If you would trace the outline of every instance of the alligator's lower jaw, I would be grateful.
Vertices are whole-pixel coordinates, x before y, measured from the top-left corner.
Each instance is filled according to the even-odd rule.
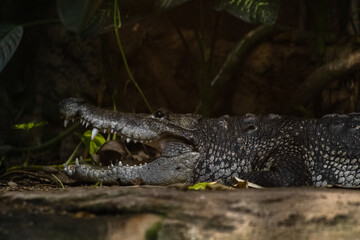
[[[190,181],[192,175],[197,162],[199,162],[200,154],[196,152],[187,152],[174,157],[160,157],[153,162],[146,165],[138,166],[114,166],[112,165],[107,168],[94,168],[93,166],[85,165],[80,165],[78,160],[76,160],[76,165],[66,166],[64,167],[64,171],[69,177],[83,182],[92,183],[102,182],[104,184],[111,185],[115,184],[124,185],[138,185],[142,184],[159,185],[167,185],[177,183],[185,183]]]

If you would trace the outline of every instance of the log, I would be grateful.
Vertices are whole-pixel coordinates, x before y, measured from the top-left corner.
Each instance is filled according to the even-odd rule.
[[[48,191],[5,192],[0,194],[0,239],[186,239],[360,239],[360,194],[359,190],[316,188],[295,188],[251,189],[204,191],[185,191],[177,188],[146,186],[114,187],[73,187]]]

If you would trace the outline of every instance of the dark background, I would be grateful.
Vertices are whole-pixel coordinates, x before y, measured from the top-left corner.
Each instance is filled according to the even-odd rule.
[[[309,91],[309,100],[304,102],[301,97],[294,97],[297,91],[311,75],[327,64],[345,59],[358,51],[360,40],[358,33],[360,25],[358,21],[358,1],[282,1],[274,31],[251,46],[229,74],[214,87],[209,84],[218,73],[229,53],[244,36],[259,26],[245,22],[225,12],[218,12],[213,9],[214,1],[200,1],[195,0],[158,14],[153,14],[134,22],[121,26],[120,36],[130,69],[153,109],[165,107],[179,113],[194,112],[213,117],[225,114],[240,115],[250,112],[257,114],[277,113],[307,117],[318,117],[328,113],[345,113],[359,110],[359,73],[357,64],[339,75],[331,75],[320,90]],[[24,28],[23,38],[16,52],[0,75],[0,145],[14,148],[40,145],[64,132],[58,110],[58,102],[67,97],[80,97],[95,105],[108,108],[116,104],[119,110],[133,112],[150,112],[126,72],[113,31],[86,37],[67,31],[61,23],[40,25]],[[20,24],[43,19],[58,18],[55,1],[49,0],[21,1],[0,1],[0,22]],[[25,157],[33,164],[64,163],[78,141],[75,135],[42,150],[30,154],[6,152],[6,162],[23,162]],[[47,121],[47,126],[27,131],[13,129],[14,124]]]

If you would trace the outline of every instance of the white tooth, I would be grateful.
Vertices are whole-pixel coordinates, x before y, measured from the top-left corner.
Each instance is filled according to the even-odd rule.
[[[111,165],[111,169],[112,168],[115,166],[111,163],[110,167]]]
[[[136,138],[134,141],[133,139],[134,143],[138,143],[137,142]]]
[[[64,125],[65,129],[68,123],[68,120],[66,118],[64,121]]]
[[[126,163],[126,167],[129,167],[128,163],[127,165]]]
[[[130,143],[131,139],[130,141],[130,138],[126,138],[126,142],[129,143]]]
[[[100,131],[96,128],[93,128],[91,138],[92,141],[98,133]]]
[[[89,122],[86,122],[85,127],[87,128],[89,126]]]
[[[110,165],[106,167],[109,169],[112,167]]]
[[[123,166],[121,161],[119,161],[118,166],[122,167]]]
[[[77,159],[76,157],[75,162],[76,166],[79,167],[80,166],[79,161],[78,157]]]

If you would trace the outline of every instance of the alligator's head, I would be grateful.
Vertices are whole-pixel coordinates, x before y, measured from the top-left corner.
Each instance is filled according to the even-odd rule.
[[[65,127],[70,120],[79,120],[83,126],[93,128],[92,135],[93,139],[97,133],[112,133],[117,135],[127,144],[142,144],[152,148],[156,153],[151,158],[146,160],[147,164],[143,165],[129,166],[124,166],[120,161],[116,167],[112,165],[105,169],[97,170],[84,165],[78,164],[74,166],[65,167],[65,171],[69,176],[73,178],[91,182],[96,182],[102,179],[105,183],[136,184],[142,183],[149,184],[169,184],[189,181],[199,160],[200,156],[196,149],[198,139],[194,133],[197,129],[201,116],[193,114],[174,114],[163,111],[157,111],[153,114],[143,114],[125,113],[99,109],[86,103],[79,99],[71,98],[62,101],[60,104],[60,112],[65,119],[64,123]]]

